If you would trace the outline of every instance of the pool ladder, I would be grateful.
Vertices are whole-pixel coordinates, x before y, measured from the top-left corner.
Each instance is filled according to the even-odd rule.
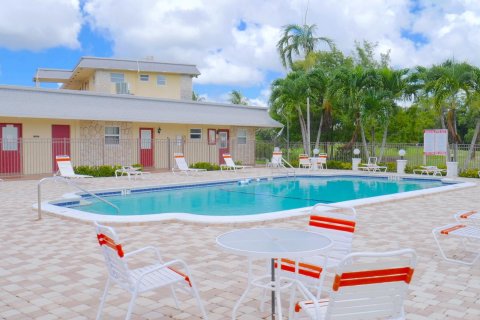
[[[387,177],[388,181],[401,181],[402,179],[402,177],[397,175],[388,175]]]
[[[42,219],[41,218],[41,185],[46,181],[59,181],[65,183],[74,187],[81,191],[86,193],[99,200],[113,207],[116,211],[119,214],[120,210],[117,206],[112,203],[93,193],[77,185],[77,184],[70,180],[66,178],[59,176],[52,176],[54,177],[49,177],[41,179],[38,183],[37,186],[37,202],[38,216],[38,220]]]

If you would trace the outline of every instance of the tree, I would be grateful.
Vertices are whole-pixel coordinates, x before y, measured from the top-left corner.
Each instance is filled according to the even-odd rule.
[[[242,105],[248,105],[248,101],[246,97],[244,97],[242,93],[236,90],[232,90],[229,95],[229,102],[233,104]]]
[[[277,49],[281,59],[282,64],[285,68],[289,67],[292,68],[293,62],[293,55],[296,54],[305,60],[309,55],[315,51],[315,48],[319,42],[325,42],[331,49],[333,46],[333,42],[329,38],[323,37],[315,37],[315,33],[316,25],[307,25],[306,23],[303,25],[291,24],[283,26],[283,35],[277,44]]]
[[[192,101],[202,102],[205,101],[205,98],[201,96],[194,91],[192,91]]]

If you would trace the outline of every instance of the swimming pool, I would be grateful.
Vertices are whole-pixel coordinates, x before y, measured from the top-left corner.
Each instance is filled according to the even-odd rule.
[[[143,188],[110,190],[96,193],[119,207],[120,213],[110,206],[93,198],[87,194],[79,194],[80,199],[49,201],[49,205],[57,208],[57,212],[70,211],[70,214],[80,216],[91,215],[91,219],[114,220],[131,217],[136,217],[144,221],[152,220],[152,216],[165,218],[180,215],[206,217],[208,221],[223,220],[227,217],[246,222],[245,217],[261,217],[267,219],[273,215],[277,218],[290,216],[293,211],[298,213],[318,203],[346,203],[350,205],[372,202],[368,199],[384,199],[410,194],[441,188],[455,187],[456,184],[443,182],[438,179],[424,179],[402,178],[391,180],[387,177],[343,176],[299,176],[295,178],[281,177],[273,179],[252,179],[248,181],[224,181],[183,186],[163,186]]]

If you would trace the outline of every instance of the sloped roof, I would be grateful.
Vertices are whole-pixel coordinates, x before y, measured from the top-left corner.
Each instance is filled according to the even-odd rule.
[[[0,100],[2,104],[0,111],[0,116],[9,117],[59,119],[140,122],[221,125],[261,127],[280,127],[283,125],[270,118],[267,108],[259,107],[177,100],[148,98],[125,95],[102,94],[93,92],[70,90],[62,90],[38,88],[9,86],[0,86]]]

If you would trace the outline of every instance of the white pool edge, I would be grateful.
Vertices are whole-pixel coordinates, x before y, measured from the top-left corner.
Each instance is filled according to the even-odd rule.
[[[59,216],[64,218],[88,222],[92,222],[96,221],[106,223],[134,223],[157,222],[176,220],[186,222],[212,224],[249,223],[270,221],[308,215],[312,207],[306,207],[288,210],[257,214],[240,216],[210,216],[198,215],[187,213],[167,213],[143,215],[120,216],[95,214],[74,209],[62,207],[50,204],[51,200],[47,200],[41,202],[42,212]],[[405,192],[388,195],[346,201],[333,203],[332,205],[343,207],[356,207],[411,198],[424,196],[432,194],[457,190],[476,186],[476,183],[451,180],[445,179],[446,182],[455,182],[455,184],[432,188]],[[64,195],[64,199],[72,199],[79,198],[74,193]],[[213,181],[207,181],[196,183],[199,184],[224,182],[224,180],[217,180]],[[93,192],[118,190],[122,188],[96,190]],[[34,204],[31,209],[38,210],[38,205]],[[404,178],[417,179],[417,177],[406,177]],[[162,187],[168,187],[173,185],[162,185]],[[143,189],[149,187],[138,187]],[[325,210],[332,210],[326,207]],[[172,184],[176,186],[180,184]]]

